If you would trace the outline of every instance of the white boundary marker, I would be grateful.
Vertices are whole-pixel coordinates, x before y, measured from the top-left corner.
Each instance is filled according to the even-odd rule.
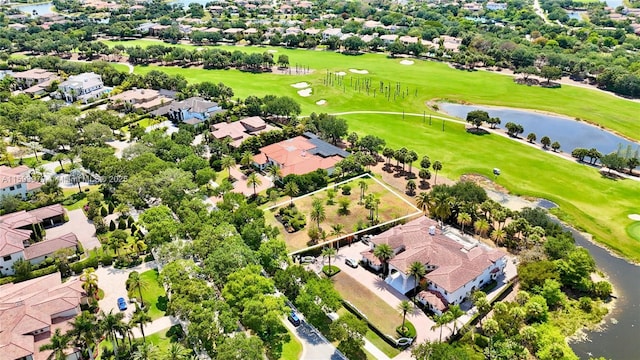
[[[293,199],[293,202],[316,194],[358,179],[366,177],[376,182],[388,191],[400,199],[416,211],[407,215],[378,224],[355,232],[320,243],[301,249],[289,253],[289,256],[304,252],[321,247],[323,247],[346,238],[350,236],[354,236],[371,230],[397,222],[424,213],[412,203],[397,193],[388,186],[368,173],[366,173],[340,182],[301,196]],[[280,207],[291,203],[291,200],[282,202],[264,209],[265,211]]]

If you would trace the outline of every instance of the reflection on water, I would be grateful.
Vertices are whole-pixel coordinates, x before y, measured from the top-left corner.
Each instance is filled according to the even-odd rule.
[[[38,15],[48,14],[53,12],[52,8],[53,6],[51,2],[36,4],[35,4],[15,6],[15,8],[20,10],[22,12],[30,15],[34,15],[34,9],[36,13]]]

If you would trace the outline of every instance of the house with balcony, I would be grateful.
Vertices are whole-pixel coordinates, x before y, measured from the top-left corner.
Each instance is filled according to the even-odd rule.
[[[86,294],[79,279],[70,280],[63,283],[60,273],[55,273],[19,283],[0,284],[0,357],[4,360],[44,360],[52,358],[52,350],[41,351],[40,348],[50,342],[52,334],[59,329],[63,334],[71,327],[71,323],[75,317],[81,313],[80,305],[87,302]],[[65,352],[66,360],[76,360],[81,358],[81,349],[70,346]]]
[[[104,86],[101,76],[93,72],[92,72],[71,76],[65,81],[59,84],[58,88],[59,96],[67,102],[83,101],[83,103],[87,103],[91,100],[98,98],[103,94],[110,90]]]
[[[427,287],[418,293],[417,299],[436,314],[442,314],[451,304],[459,304],[469,298],[471,293],[504,275],[506,264],[506,253],[501,250],[489,247],[479,243],[466,241],[459,235],[438,229],[436,221],[423,216],[403,225],[399,225],[371,238],[370,249],[361,253],[363,263],[376,270],[383,269],[383,264],[373,254],[375,247],[382,244],[388,244],[394,251],[394,255],[388,262],[388,271],[384,281],[401,293],[406,294],[419,286],[423,288],[426,283]],[[415,278],[408,273],[411,263],[420,262],[425,267],[426,275],[417,284]]]
[[[218,103],[209,101],[199,97],[193,97],[164,106],[152,112],[153,115],[158,116],[166,116],[171,120],[175,122],[181,122],[192,125],[200,124],[213,115],[224,111]]]
[[[12,168],[7,166],[2,165],[0,168],[0,198],[7,196],[18,196],[24,200],[30,194],[40,189],[43,184],[32,179],[30,175],[32,169],[24,165]]]

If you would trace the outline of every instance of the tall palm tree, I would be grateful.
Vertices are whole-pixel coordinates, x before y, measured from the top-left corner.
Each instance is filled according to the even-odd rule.
[[[383,150],[383,156],[387,159],[386,164],[389,165],[391,160],[394,156],[395,151],[391,148],[385,147]]]
[[[266,169],[266,172],[272,179],[274,183],[282,179],[282,172],[280,167],[275,164],[271,164],[273,165],[269,165]]]
[[[153,319],[148,315],[147,311],[142,309],[136,305],[136,310],[135,310],[131,319],[131,324],[138,324],[140,328],[141,333],[143,337],[143,342],[146,342],[146,336],[144,330],[144,324],[150,323]]]
[[[445,220],[451,215],[452,211],[452,203],[454,198],[445,193],[437,193],[433,198],[433,210],[434,214],[443,224]]]
[[[426,214],[426,213],[430,206],[431,201],[431,197],[429,193],[424,192],[421,192],[417,195],[416,199],[416,203],[417,207],[421,210]]]
[[[228,176],[229,180],[231,178],[230,173],[230,169],[236,165],[235,159],[232,156],[228,155],[226,156],[224,156],[221,160],[221,164],[222,168],[228,170]]]
[[[403,300],[398,306],[398,310],[401,312],[403,316],[402,325],[401,327],[402,331],[405,331],[406,314],[412,310],[413,308],[413,304],[407,300]]]
[[[462,233],[464,233],[464,230],[465,226],[469,225],[473,222],[472,221],[471,215],[465,212],[462,212],[458,214],[457,219],[458,224],[460,224],[462,229]]]
[[[84,269],[82,274],[79,279],[83,282],[82,286],[86,293],[88,297],[93,298],[97,294],[98,290],[98,277],[95,273],[95,269],[91,267]]]
[[[155,345],[151,344],[143,343],[138,346],[136,350],[132,355],[133,355],[133,360],[152,360],[156,358],[157,349]]]
[[[320,223],[326,219],[326,212],[323,203],[321,199],[315,198],[312,203],[312,209],[310,215],[311,220],[316,222],[318,229],[320,229]]]
[[[114,348],[114,352],[117,356],[118,350],[118,345],[117,338],[116,334],[121,327],[122,320],[124,317],[124,313],[113,313],[113,310],[111,310],[106,314],[102,311],[100,312],[98,325],[101,330],[106,333],[109,339],[113,344]]]
[[[191,352],[180,343],[171,343],[170,347],[166,351],[164,358],[164,360],[187,360]]]
[[[373,253],[382,263],[384,268],[383,272],[387,277],[388,267],[388,261],[395,255],[393,250],[390,245],[386,244],[380,244],[375,247]]]
[[[367,191],[368,185],[365,180],[360,180],[358,183],[359,188],[361,189],[360,200],[360,204],[362,204],[365,194],[366,189]]]
[[[244,167],[249,167],[253,162],[253,155],[251,152],[247,151],[246,151],[241,155],[240,164]]]
[[[78,169],[73,169],[70,173],[70,179],[72,183],[77,185],[80,193],[82,192],[81,183],[84,177],[84,174]]]
[[[474,224],[474,228],[476,232],[477,233],[481,236],[485,236],[488,231],[490,227],[490,225],[486,219],[478,219]]]
[[[63,153],[57,153],[52,157],[52,161],[58,161],[60,165],[61,171],[62,172],[64,173],[64,166],[63,161],[66,157],[67,156]]]
[[[413,179],[409,179],[406,185],[406,189],[408,193],[408,194],[412,195],[414,194],[417,187],[417,186],[414,180]]]
[[[149,285],[146,279],[142,278],[137,271],[132,271],[129,275],[128,279],[126,281],[126,286],[128,290],[134,291],[138,291],[139,297],[140,302],[142,307],[144,307],[144,300],[142,294],[142,290],[146,290]]]
[[[72,336],[73,342],[74,344],[82,349],[83,358],[90,358],[89,353],[90,355],[96,344],[96,340],[101,336],[99,327],[97,325],[97,319],[95,315],[87,311],[83,311],[80,315],[75,318],[71,323],[72,328],[66,333]]]
[[[446,312],[439,315],[436,314],[434,317],[434,322],[436,323],[432,326],[431,330],[436,330],[434,329],[440,327],[439,342],[442,342],[442,330],[443,326],[449,322],[450,322],[450,315]]]
[[[411,263],[407,272],[409,275],[414,277],[415,281],[415,286],[418,287],[420,286],[420,280],[426,273],[426,271],[424,266],[420,261],[416,261]],[[418,293],[417,289],[414,289],[413,299],[415,303],[417,293]]]
[[[495,229],[491,232],[490,236],[491,240],[493,240],[496,244],[497,245],[501,245],[503,244],[505,239],[506,239],[506,233],[504,229]]]
[[[418,161],[418,154],[414,151],[412,150],[408,152],[405,158],[405,161],[408,162],[409,166],[409,174],[413,173],[412,172],[412,165],[417,159]]]
[[[331,246],[327,247],[322,250],[322,254],[323,258],[327,258],[328,259],[329,271],[332,272],[331,263],[331,258],[332,256],[336,256],[337,252],[337,250]]]
[[[284,185],[284,193],[288,196],[290,196],[291,206],[293,203],[293,198],[299,193],[299,189],[296,183],[295,183],[291,181]]]
[[[255,198],[256,194],[256,187],[262,184],[262,182],[256,172],[252,172],[247,178],[247,184],[252,186],[253,188],[253,195]]]
[[[66,356],[65,351],[69,346],[73,336],[66,334],[62,334],[61,330],[58,328],[51,337],[49,343],[44,345],[39,348],[40,351],[52,350],[53,352],[48,356],[47,360],[66,360]]]
[[[457,326],[457,319],[464,315],[465,313],[461,310],[459,305],[455,304],[457,305],[451,305],[447,311],[449,315],[450,319],[448,320],[453,321],[453,325],[452,336],[456,334]]]
[[[441,162],[436,160],[432,165],[432,169],[435,171],[434,184],[434,185],[437,184],[437,175],[440,170],[442,170],[443,166]]]

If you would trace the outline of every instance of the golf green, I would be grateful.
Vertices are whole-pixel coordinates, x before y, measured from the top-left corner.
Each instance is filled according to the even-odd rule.
[[[513,82],[512,77],[485,71],[465,71],[453,69],[446,64],[432,61],[417,61],[412,65],[401,65],[401,58],[390,58],[382,54],[366,54],[351,56],[329,51],[310,50],[269,47],[216,46],[215,48],[231,51],[260,52],[271,51],[276,59],[281,54],[287,55],[292,67],[299,66],[313,70],[310,74],[302,75],[254,74],[237,70],[207,70],[200,68],[164,67],[152,65],[135,67],[135,73],[144,74],[152,70],[161,70],[170,74],[181,74],[188,80],[194,82],[208,81],[222,82],[233,88],[237,96],[276,94],[292,96],[301,103],[304,115],[313,112],[340,112],[356,110],[404,111],[421,113],[428,110],[424,102],[435,99],[528,109],[551,112],[595,123],[628,137],[640,140],[636,120],[640,107],[639,103],[623,99],[604,92],[572,86],[551,89],[519,85]],[[178,46],[190,49],[208,47],[188,45],[173,45],[151,40],[115,41],[103,41],[110,46],[121,44],[127,47],[157,45]],[[298,89],[289,86],[299,82],[308,82],[312,89],[311,97],[303,97],[297,94]],[[380,85],[388,86],[406,95],[387,98],[380,93]],[[339,82],[334,74],[330,84],[325,84],[328,72],[345,74]],[[369,74],[356,74],[349,70],[366,70]],[[370,88],[368,95],[362,83],[366,81]],[[326,105],[317,105],[318,100],[327,100]],[[360,86],[359,92],[355,87],[357,81]]]
[[[636,221],[627,226],[627,234],[632,238],[639,242],[640,242],[640,221]]]

